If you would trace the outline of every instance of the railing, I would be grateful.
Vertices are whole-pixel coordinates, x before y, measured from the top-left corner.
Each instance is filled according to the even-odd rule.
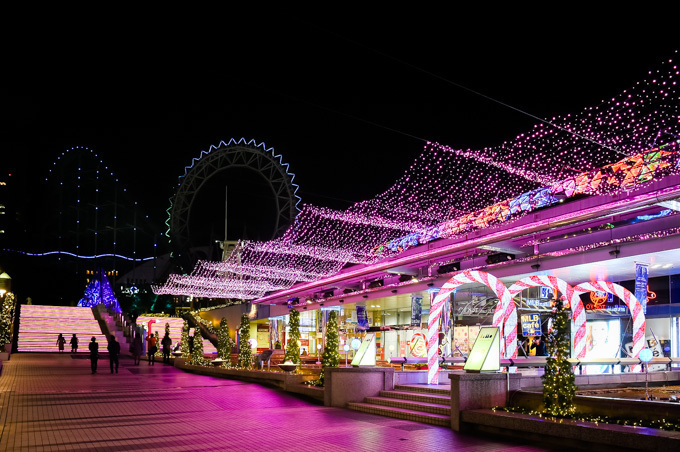
[[[586,359],[568,358],[567,360],[575,367],[579,368],[579,374],[583,373],[583,366],[593,365],[602,366],[609,366],[609,373],[613,373],[615,365],[628,366],[633,366],[638,365],[645,366],[645,363],[638,358],[610,358]],[[547,361],[547,357],[522,357],[524,358],[501,359],[499,364],[503,368],[513,367],[522,368],[534,368],[545,367]],[[405,364],[427,364],[428,359],[424,357],[390,357],[390,364],[400,364],[403,372]],[[674,367],[680,367],[680,357],[666,358],[668,357],[653,358],[648,364],[651,365],[664,365],[668,371]],[[447,357],[445,358],[440,358],[440,364],[453,365],[460,365],[466,362],[467,357]]]
[[[645,363],[638,358],[609,358],[587,359],[568,358],[567,360],[575,367],[579,367],[579,374],[582,374],[583,366],[591,365],[604,366],[609,366],[609,372],[613,374],[615,365],[628,366],[638,365],[645,366]],[[547,357],[527,357],[525,358],[501,359],[501,367],[516,367],[520,368],[537,367],[544,367],[547,361]],[[671,358],[663,357],[658,357],[651,360],[647,365],[662,365],[666,366],[666,370],[672,370],[673,367],[680,367],[680,357]]]

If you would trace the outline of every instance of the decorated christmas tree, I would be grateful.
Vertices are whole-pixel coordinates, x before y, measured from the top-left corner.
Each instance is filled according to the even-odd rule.
[[[563,300],[557,299],[554,303],[554,307],[549,317],[552,325],[548,332],[547,339],[548,356],[543,377],[543,399],[545,412],[550,415],[568,417],[575,413],[573,402],[576,390],[575,379],[571,365],[568,360],[570,348],[570,319],[569,312],[563,308]]]
[[[227,320],[223,317],[220,322],[218,333],[218,345],[217,349],[218,353],[218,358],[222,359],[228,362],[228,364],[231,364],[231,354],[233,343],[233,341],[230,337],[229,333],[229,329]]]
[[[247,314],[243,314],[241,318],[241,323],[239,329],[239,344],[238,365],[239,367],[249,369],[252,365],[252,353],[250,341],[250,321]]]
[[[193,345],[193,349],[191,355],[191,364],[197,365],[201,365],[205,364],[205,361],[203,345],[203,339],[200,333],[196,332],[194,336]]]
[[[189,358],[191,354],[191,351],[189,347],[189,327],[188,322],[184,319],[181,336],[181,350],[183,358]]]
[[[340,358],[339,348],[338,321],[337,323],[338,312],[334,310],[330,312],[326,328],[325,345],[322,356],[322,369],[317,384],[323,386],[325,379],[325,369],[329,367],[338,367]]]
[[[159,331],[157,329],[155,332],[156,345],[157,343],[156,351],[154,355],[155,356],[160,357],[162,354],[162,348],[160,345],[161,342],[160,341]]]
[[[285,348],[285,361],[289,361],[295,364],[300,364],[300,353],[299,344],[300,336],[299,325],[300,327],[299,311],[294,309],[289,312],[289,336],[287,344]]]
[[[99,304],[104,304],[109,309],[114,312],[121,313],[121,308],[116,298],[104,271],[100,269],[99,278],[94,280],[89,283],[85,290],[83,297],[78,303],[78,307],[93,307]]]

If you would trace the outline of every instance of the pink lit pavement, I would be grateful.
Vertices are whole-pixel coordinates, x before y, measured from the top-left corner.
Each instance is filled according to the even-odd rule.
[[[227,450],[258,451],[312,450],[317,451],[433,451],[444,450],[485,451],[538,451],[543,449],[464,435],[450,429],[325,406],[280,390],[251,383],[186,373],[162,362],[152,366],[143,361],[135,367],[130,359],[123,356],[118,374],[110,374],[108,358],[100,359],[97,374],[91,375],[89,361],[83,353],[74,357],[65,353],[17,353],[3,363],[0,380],[0,451],[223,451]]]

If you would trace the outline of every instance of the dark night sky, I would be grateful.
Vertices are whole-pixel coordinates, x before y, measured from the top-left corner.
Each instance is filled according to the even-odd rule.
[[[655,13],[653,23],[626,12],[623,20],[573,14],[534,16],[521,13],[495,20],[485,16],[430,11],[421,18],[407,11],[397,19],[345,11],[316,18],[286,12],[269,18],[203,13],[150,22],[148,17],[137,16],[105,25],[96,22],[57,24],[42,32],[39,42],[9,53],[6,68],[13,75],[4,88],[0,134],[3,162],[32,177],[43,178],[47,168],[61,152],[73,146],[85,146],[99,153],[153,216],[163,217],[169,196],[185,165],[211,145],[233,137],[253,139],[277,150],[295,174],[303,202],[341,208],[379,193],[393,183],[422,151],[424,138],[457,148],[492,147],[529,129],[536,120],[470,91],[475,91],[538,117],[575,113],[631,86],[677,47],[670,28],[659,21],[669,14]],[[222,207],[221,191],[215,203]]]

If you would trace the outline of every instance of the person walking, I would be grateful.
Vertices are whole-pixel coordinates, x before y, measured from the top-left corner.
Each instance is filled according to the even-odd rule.
[[[96,337],[93,336],[88,346],[90,353],[91,366],[92,374],[95,374],[97,371],[97,367],[99,355],[98,351],[99,349],[99,345],[96,341]]]
[[[147,347],[148,361],[148,365],[155,365],[155,354],[157,351],[157,340],[155,336],[151,331],[147,337]]]
[[[166,332],[162,340],[161,341],[163,357],[163,362],[167,364],[171,363],[170,362],[170,356],[172,344],[172,340],[170,337],[168,332]]]
[[[140,361],[140,357],[143,351],[143,345],[141,333],[140,335],[138,331],[135,331],[135,336],[130,346],[130,351],[133,357],[134,361],[134,365],[139,365]]]
[[[120,352],[120,345],[117,341],[115,336],[111,334],[107,348],[109,353],[109,357],[111,373],[114,373],[114,363],[115,365],[115,373],[118,373],[119,361],[118,356]]]
[[[57,343],[59,350],[59,352],[63,352],[64,351],[65,339],[61,333],[60,333],[57,339]]]
[[[74,333],[70,341],[71,347],[71,353],[76,353],[78,349],[78,339],[75,333]]]

